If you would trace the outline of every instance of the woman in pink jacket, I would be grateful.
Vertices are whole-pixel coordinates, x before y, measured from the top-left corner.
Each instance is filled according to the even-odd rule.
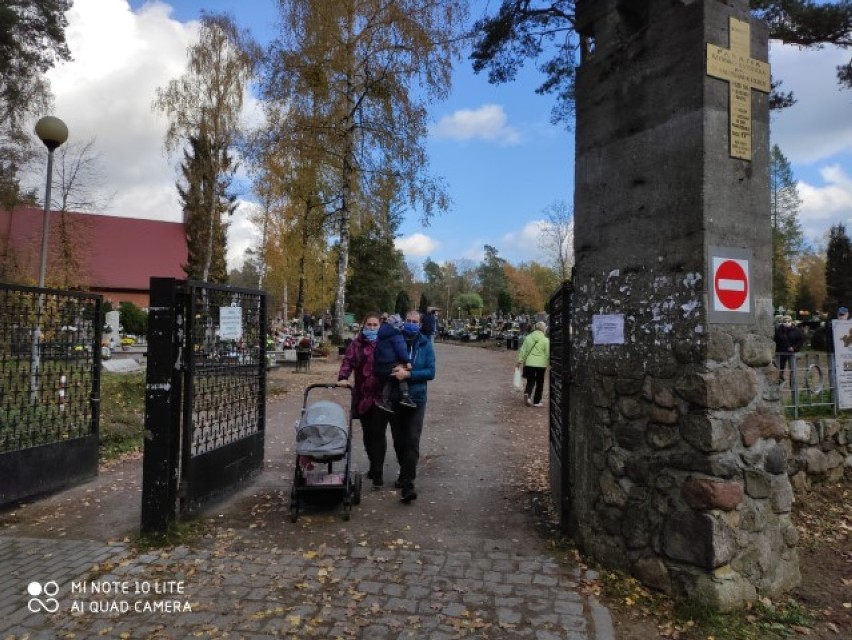
[[[360,420],[362,427],[364,445],[370,466],[366,477],[372,481],[375,488],[383,487],[383,469],[387,446],[386,433],[390,415],[378,407],[382,400],[382,379],[374,375],[374,356],[380,321],[379,313],[368,313],[363,319],[359,333],[348,346],[342,360],[338,375],[338,381],[347,381],[354,372],[354,382],[351,407],[352,417]]]

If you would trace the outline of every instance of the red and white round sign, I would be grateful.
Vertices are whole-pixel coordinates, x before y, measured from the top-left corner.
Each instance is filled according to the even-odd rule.
[[[739,259],[713,257],[713,289],[714,307],[716,311],[750,312],[749,295],[748,261]]]

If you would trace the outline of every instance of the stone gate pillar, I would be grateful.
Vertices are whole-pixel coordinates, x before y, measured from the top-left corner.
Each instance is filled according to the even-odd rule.
[[[786,472],[786,450],[775,440],[785,429],[773,359],[768,154],[768,38],[765,26],[750,19],[746,0],[577,0],[577,23],[588,44],[577,77],[574,310],[569,465],[571,505],[568,522],[580,547],[605,564],[627,569],[648,585],[725,609],[792,588],[799,580],[796,531],[790,520],[792,491]]]

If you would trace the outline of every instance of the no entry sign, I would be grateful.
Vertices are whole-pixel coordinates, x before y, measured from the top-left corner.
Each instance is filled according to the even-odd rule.
[[[717,303],[716,308],[723,311],[746,312],[750,311],[748,303],[749,282],[748,275],[748,262],[731,259],[725,259],[716,266],[713,280],[714,292]]]
[[[746,250],[719,248],[712,248],[709,257],[709,294],[710,301],[709,318],[711,322],[751,322],[753,310],[751,301],[752,296],[749,265],[752,257],[751,252]]]

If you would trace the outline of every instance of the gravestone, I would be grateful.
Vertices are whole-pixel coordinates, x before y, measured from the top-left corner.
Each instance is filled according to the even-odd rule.
[[[768,153],[768,35],[765,26],[751,19],[747,0],[577,0],[577,26],[587,43],[577,77],[574,300],[568,467],[570,500],[567,524],[581,548],[606,565],[627,569],[647,585],[723,609],[787,590],[799,582],[796,530],[790,519],[792,491],[785,469],[786,452],[775,439],[786,431],[773,361]]]

